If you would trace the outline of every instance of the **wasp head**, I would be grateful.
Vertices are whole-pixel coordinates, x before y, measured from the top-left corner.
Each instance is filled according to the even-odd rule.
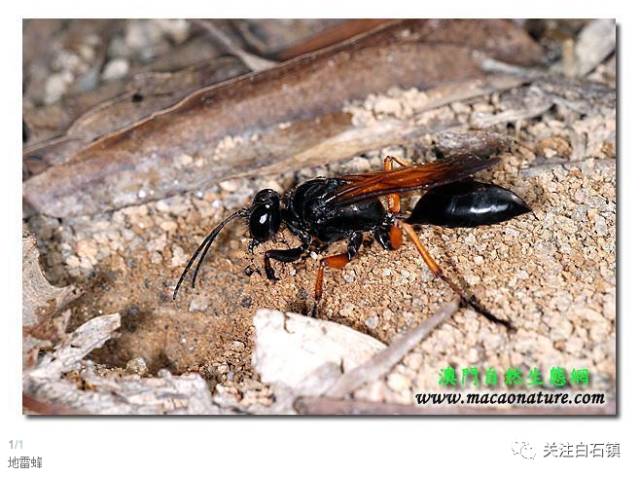
[[[253,240],[259,243],[265,242],[273,237],[279,231],[282,220],[280,205],[280,197],[278,193],[271,189],[264,189],[257,193],[252,204],[248,210],[249,218],[249,231]]]

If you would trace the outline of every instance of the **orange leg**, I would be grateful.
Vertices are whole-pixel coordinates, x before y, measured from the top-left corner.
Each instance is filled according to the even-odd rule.
[[[361,232],[354,232],[349,238],[347,248],[347,252],[327,257],[322,259],[317,272],[314,291],[315,302],[312,312],[312,316],[316,316],[323,293],[323,289],[324,273],[325,267],[340,269],[347,265],[356,255],[362,244],[363,237]]]
[[[390,227],[389,234],[391,249],[393,250],[397,250],[402,247],[403,241],[403,237],[401,229],[395,224]]]
[[[395,224],[391,226],[389,235],[392,250],[396,250],[402,246],[403,240],[402,233],[399,227]],[[400,195],[396,193],[387,195],[387,204],[389,212],[396,214],[400,212]],[[385,172],[391,172],[393,169],[393,162],[396,162],[406,168],[406,165],[396,158],[388,155],[384,160],[384,168]]]
[[[459,295],[463,303],[470,306],[489,320],[507,327],[509,329],[513,329],[513,326],[507,321],[498,318],[481,305],[477,300],[474,295],[468,293],[461,288],[454,282],[444,275],[441,268],[429,253],[424,245],[419,238],[412,226],[404,222],[400,222],[403,229],[415,246],[426,264],[435,277],[440,278],[448,284],[455,293]]]
[[[326,267],[341,269],[350,261],[349,257],[347,253],[336,254],[322,259],[317,272],[314,291],[314,296],[315,300],[311,315],[313,317],[317,317],[318,312],[323,293],[324,271]]]
[[[416,247],[421,256],[434,276],[438,277],[442,277],[442,271],[438,264],[431,256],[424,245],[420,240],[417,234],[411,225],[401,222],[402,227]]]
[[[396,193],[387,195],[387,200],[388,210],[393,213],[397,213],[400,212],[400,195]],[[387,156],[384,160],[384,172],[391,172],[393,169],[393,162],[398,160],[391,156]]]
[[[350,261],[347,253],[336,254],[322,259],[320,263],[320,267],[318,268],[315,285],[315,297],[316,303],[320,301],[322,297],[323,291],[324,269],[328,267],[336,269],[342,269]]]
[[[386,156],[385,160],[385,164],[387,160],[388,161],[392,163],[394,162],[401,166],[402,167],[410,167],[410,164],[397,158],[394,156]],[[389,169],[387,170],[393,170],[391,169],[393,168]]]

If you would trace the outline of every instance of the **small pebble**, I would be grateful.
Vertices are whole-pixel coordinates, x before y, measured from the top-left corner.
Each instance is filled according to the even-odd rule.
[[[352,316],[354,311],[355,311],[355,305],[351,303],[347,303],[340,311],[340,315],[346,318]]]
[[[147,242],[146,249],[150,252],[158,251],[162,251],[165,247],[167,243],[167,238],[166,234],[162,234]]]
[[[117,58],[110,61],[106,64],[102,73],[102,79],[106,81],[120,79],[126,76],[128,72],[129,68],[129,64],[127,60],[122,58]]]
[[[71,255],[66,260],[65,262],[69,268],[78,268],[80,265],[80,259],[75,255]]]
[[[473,274],[466,276],[467,281],[469,285],[474,286],[479,284],[481,280],[480,277],[474,274]]]
[[[245,345],[243,342],[237,341],[232,341],[230,348],[234,351],[240,352],[244,350],[245,349]]]
[[[352,283],[355,281],[356,277],[355,271],[351,270],[348,270],[343,273],[343,275],[344,281],[347,283]]]
[[[227,180],[229,181],[224,181],[219,183],[220,188],[225,191],[228,192],[234,192],[238,190],[239,188],[239,182],[234,180]]]
[[[380,97],[375,100],[373,107],[374,111],[379,114],[387,114],[396,116],[400,116],[402,112],[402,106],[401,102],[396,99],[385,97]]]
[[[208,308],[209,304],[209,299],[203,296],[197,296],[191,300],[189,307],[189,312],[199,312],[204,311]]]
[[[150,259],[151,263],[156,264],[161,264],[163,261],[163,257],[161,253],[159,252],[154,252],[150,253]]]
[[[141,376],[146,374],[148,372],[148,368],[145,360],[141,357],[137,357],[128,361],[126,365],[126,372],[130,374],[136,374]]]
[[[187,261],[187,257],[182,248],[178,246],[174,246],[172,249],[172,253],[171,266],[173,268],[181,267],[185,265]]]
[[[172,377],[172,375],[170,371],[167,369],[163,368],[157,371],[157,376],[158,378],[167,379]]]
[[[365,319],[365,324],[368,328],[373,330],[377,327],[379,323],[379,316],[374,314]]]
[[[589,336],[593,342],[598,343],[606,340],[609,335],[609,324],[602,322],[597,322],[592,325],[589,331]]]
[[[160,228],[165,231],[168,232],[173,232],[177,229],[177,225],[176,222],[170,221],[165,221],[160,224]]]
[[[68,86],[73,82],[73,76],[71,72],[67,71],[62,72],[53,74],[52,73],[47,80],[45,87],[45,98],[44,100],[46,104],[51,104],[56,102],[66,93]]]
[[[576,336],[571,336],[565,343],[565,349],[567,352],[575,355],[580,353],[584,347],[584,341]]]
[[[84,257],[91,258],[95,257],[98,251],[96,243],[92,240],[80,240],[76,245],[76,251],[79,257]]]
[[[561,317],[553,320],[550,324],[551,329],[549,335],[550,339],[554,341],[559,340],[564,340],[568,339],[571,334],[573,330],[573,326],[571,322],[565,317]]]
[[[402,374],[396,372],[392,372],[387,378],[387,385],[393,390],[397,392],[401,392],[406,390],[411,387],[411,382],[409,378]]]

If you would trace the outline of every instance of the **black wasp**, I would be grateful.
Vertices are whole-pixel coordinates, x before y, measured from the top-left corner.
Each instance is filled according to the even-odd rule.
[[[320,177],[307,181],[288,191],[281,196],[270,188],[258,192],[249,207],[234,212],[213,229],[196,250],[186,266],[174,290],[174,299],[192,264],[200,256],[191,282],[194,287],[198,272],[208,251],[216,237],[225,225],[236,218],[246,218],[251,238],[249,252],[258,244],[274,238],[284,224],[301,242],[298,246],[286,249],[272,249],[264,252],[264,269],[269,280],[276,280],[272,260],[283,262],[295,262],[309,249],[314,238],[323,245],[343,239],[347,241],[347,252],[323,258],[318,269],[315,285],[314,315],[322,297],[324,271],[326,267],[341,269],[356,256],[362,244],[364,232],[370,232],[386,251],[398,249],[402,244],[404,232],[413,243],[434,276],[443,278],[461,298],[463,303],[470,306],[492,321],[511,327],[510,323],[496,317],[482,306],[473,295],[446,277],[418,237],[412,225],[435,225],[449,227],[474,227],[499,223],[531,211],[525,202],[513,192],[497,185],[473,180],[471,175],[499,163],[497,158],[463,154],[456,157],[420,165],[407,166],[394,157],[386,157],[382,171],[328,178]],[[425,189],[424,194],[416,204],[410,214],[401,214],[400,194]],[[402,167],[394,169],[394,161]],[[380,199],[386,198],[386,207]]]

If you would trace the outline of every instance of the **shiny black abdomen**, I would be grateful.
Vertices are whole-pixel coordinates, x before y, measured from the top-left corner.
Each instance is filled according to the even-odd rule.
[[[514,193],[500,186],[470,180],[457,182],[429,189],[416,205],[407,221],[411,224],[427,224],[451,227],[472,227],[499,223],[531,211],[525,202]]]
[[[338,179],[317,178],[303,183],[294,189],[286,198],[286,222],[298,229],[307,231],[313,236],[324,242],[331,242],[347,238],[353,231],[370,231],[383,222],[386,216],[386,211],[379,199],[372,199],[345,206],[333,206],[330,199],[337,188],[345,184],[345,181]]]

